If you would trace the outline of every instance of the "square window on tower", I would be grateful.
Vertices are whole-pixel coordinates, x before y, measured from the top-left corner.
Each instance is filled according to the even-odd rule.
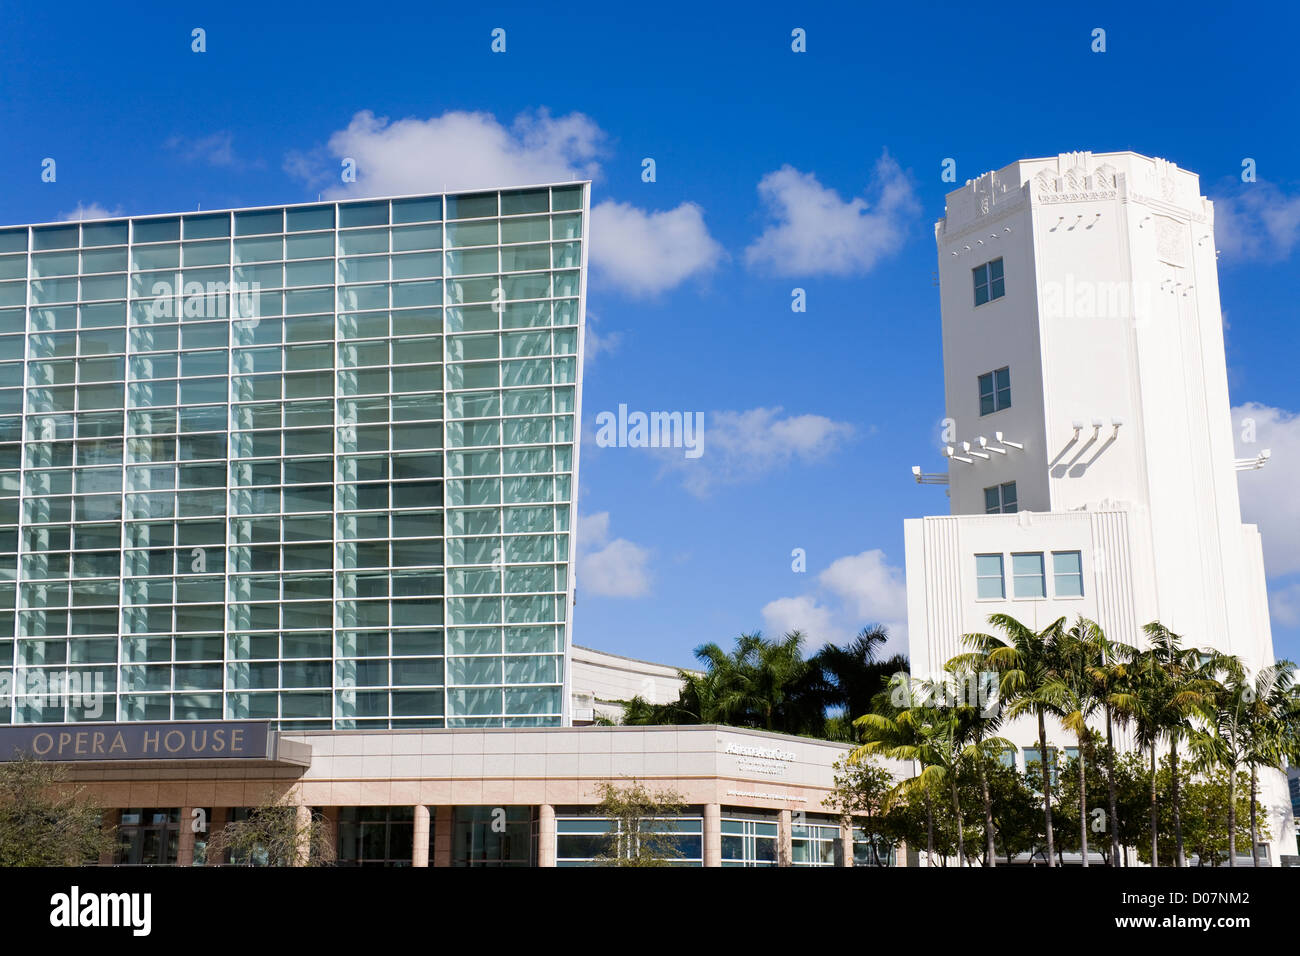
[[[1001,298],[1005,293],[1003,266],[1003,259],[1000,257],[973,269],[975,305],[979,306],[995,299]]]
[[[1011,406],[1011,393],[1009,367],[1004,367],[978,376],[978,384],[980,415],[984,416]]]

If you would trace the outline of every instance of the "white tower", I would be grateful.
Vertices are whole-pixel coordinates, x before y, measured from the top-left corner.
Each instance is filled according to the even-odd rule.
[[[1157,619],[1192,644],[1239,655],[1252,669],[1274,662],[1258,529],[1241,524],[1216,266],[1212,204],[1200,194],[1198,177],[1171,163],[1131,153],[1074,153],[1013,163],[948,194],[946,216],[936,224],[941,296],[947,425],[944,437],[952,515],[905,522],[910,638],[914,672],[931,673],[961,649],[960,634],[987,629],[988,614],[1002,611],[1040,628],[1060,616],[1094,618],[1116,639],[1141,645],[1141,625]],[[1271,820],[1276,852],[1294,852],[1287,800]]]

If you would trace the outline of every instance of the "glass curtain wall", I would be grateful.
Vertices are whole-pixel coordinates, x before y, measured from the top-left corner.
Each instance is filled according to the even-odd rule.
[[[0,678],[13,688],[0,722],[270,718],[286,729],[424,726],[540,726],[560,723],[573,497],[583,256],[584,186],[571,186],[0,229]]]

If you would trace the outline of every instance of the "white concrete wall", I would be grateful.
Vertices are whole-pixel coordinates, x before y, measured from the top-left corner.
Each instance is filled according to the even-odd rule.
[[[663,704],[675,701],[679,695],[681,681],[676,667],[639,660],[572,644],[569,663],[573,719],[578,722],[591,719],[591,713],[617,720],[624,710],[618,702],[638,696],[653,704]]]

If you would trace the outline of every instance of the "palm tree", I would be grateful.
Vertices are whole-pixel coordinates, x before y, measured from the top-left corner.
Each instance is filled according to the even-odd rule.
[[[852,735],[844,736],[841,728],[857,717],[870,711],[874,697],[888,686],[892,676],[909,669],[906,655],[895,655],[887,659],[879,659],[878,654],[888,640],[888,632],[880,624],[862,628],[853,640],[844,646],[827,644],[807,660],[815,672],[811,681],[820,697],[823,708],[839,715],[828,719],[828,736],[852,739]]]
[[[1255,848],[1254,783],[1257,758],[1276,748],[1278,741],[1271,739],[1270,727],[1276,715],[1288,708],[1291,695],[1291,663],[1286,661],[1261,669],[1252,681],[1240,659],[1234,656],[1215,653],[1211,659],[1211,667],[1222,676],[1220,688],[1213,701],[1202,712],[1204,723],[1193,735],[1191,742],[1196,758],[1196,769],[1203,771],[1217,765],[1227,770],[1229,777],[1228,826],[1228,867],[1236,867],[1236,776],[1242,766],[1250,766],[1252,773],[1252,857],[1257,864],[1257,852]]]
[[[1104,711],[1107,754],[1108,824],[1111,845],[1110,864],[1113,868],[1119,866],[1120,855],[1113,725],[1123,721],[1115,703],[1117,694],[1121,693],[1128,676],[1127,661],[1134,655],[1134,649],[1128,645],[1108,638],[1099,624],[1082,618],[1079,623],[1083,630],[1080,636],[1090,648],[1091,665],[1089,671],[1094,684],[1093,692]]]
[[[937,708],[921,705],[924,697],[913,694],[913,689],[919,685],[906,674],[898,674],[891,680],[889,692],[882,693],[875,702],[873,711],[856,718],[853,723],[866,741],[849,754],[849,762],[855,764],[874,754],[882,754],[918,764],[922,770],[917,775],[901,782],[891,789],[885,800],[886,810],[903,797],[915,797],[918,791],[924,796],[927,819],[927,866],[934,866],[934,826],[931,794],[936,774],[932,773],[921,782],[932,763],[937,762],[937,754],[932,744],[933,726],[941,718]],[[891,698],[901,700],[899,705],[891,704]],[[937,776],[943,778],[943,771],[938,771]]]
[[[1159,686],[1164,678],[1163,672],[1150,666],[1145,653],[1132,648],[1127,659],[1128,674],[1123,686],[1113,696],[1116,711],[1124,722],[1132,725],[1139,750],[1148,750],[1150,754],[1150,793],[1149,816],[1152,867],[1159,865],[1158,844],[1157,746],[1162,731],[1158,703],[1164,692]]]
[[[985,867],[996,868],[995,824],[987,770],[989,759],[996,759],[1009,750],[1014,750],[1014,745],[1004,738],[988,736],[997,730],[1002,721],[1001,702],[996,696],[991,700],[985,700],[985,675],[991,673],[991,666],[977,654],[961,656],[950,661],[945,669],[954,677],[958,692],[955,696],[955,707],[968,725],[967,736],[970,755],[976,769],[981,789],[984,817],[985,847]]]
[[[1243,695],[1243,703],[1247,705],[1245,760],[1251,771],[1251,790],[1250,821],[1253,866],[1259,867],[1257,810],[1258,794],[1258,771],[1262,768],[1280,768],[1287,759],[1294,759],[1300,749],[1300,731],[1296,722],[1300,713],[1300,701],[1294,681],[1294,665],[1289,661],[1281,661],[1272,667],[1261,670],[1254,683]]]
[[[973,763],[977,765],[1012,745],[1005,738],[988,737],[989,720],[980,716],[978,704],[953,700],[951,680],[921,681],[900,674],[892,683],[895,688],[907,691],[905,705],[892,713],[869,713],[855,720],[865,742],[850,754],[850,761],[855,763],[874,753],[894,759],[918,761],[922,768],[916,776],[903,780],[892,789],[889,801],[924,794],[928,800],[933,789],[948,787],[956,825],[958,865],[967,865],[964,838],[964,820],[958,785],[962,770]],[[985,809],[986,848],[992,846],[991,800],[985,778],[983,789]],[[933,845],[931,836],[927,849],[932,856]]]
[[[1170,746],[1172,802],[1176,845],[1176,867],[1186,867],[1186,862],[1181,823],[1181,795],[1179,773],[1179,742],[1190,737],[1193,728],[1191,718],[1205,709],[1213,700],[1215,689],[1210,661],[1195,649],[1182,647],[1182,638],[1157,621],[1143,627],[1150,643],[1146,658],[1148,667],[1158,669],[1164,676],[1151,685],[1159,691],[1155,701],[1158,720]]]
[[[1043,698],[1052,701],[1052,710],[1065,730],[1075,734],[1079,747],[1078,759],[1081,863],[1083,867],[1089,867],[1086,767],[1092,748],[1092,734],[1087,724],[1103,703],[1098,695],[1095,669],[1100,661],[1100,651],[1096,634],[1100,630],[1095,623],[1080,618],[1074,627],[1058,636],[1053,656],[1054,662],[1042,691]]]
[[[1176,847],[1175,866],[1186,867],[1181,822],[1181,795],[1179,773],[1179,741],[1190,738],[1194,730],[1193,719],[1213,700],[1216,688],[1210,659],[1195,649],[1182,647],[1183,638],[1158,622],[1151,622],[1143,627],[1148,641],[1148,648],[1134,655],[1129,664],[1132,680],[1130,689],[1116,698],[1135,725],[1140,746],[1149,747],[1151,752],[1151,824],[1153,865],[1158,865],[1156,759],[1160,738],[1168,739],[1170,745],[1171,791]]]
[[[1023,714],[1033,714],[1037,719],[1040,763],[1042,774],[1047,866],[1056,866],[1051,807],[1051,783],[1048,765],[1045,717],[1054,707],[1050,695],[1043,693],[1055,664],[1055,650],[1066,618],[1059,618],[1041,631],[1036,631],[1007,614],[990,615],[989,622],[1005,634],[1005,639],[981,633],[965,634],[963,641],[999,673],[999,699],[1004,702],[1004,716],[1012,719]]]
[[[816,694],[808,692],[816,674],[802,655],[803,636],[799,631],[792,631],[779,640],[768,640],[759,633],[740,635],[733,651],[729,654],[714,642],[697,647],[695,655],[715,678],[717,687],[715,702],[718,721],[735,726],[749,726],[767,730],[794,733],[820,733],[824,724],[822,705]]]

